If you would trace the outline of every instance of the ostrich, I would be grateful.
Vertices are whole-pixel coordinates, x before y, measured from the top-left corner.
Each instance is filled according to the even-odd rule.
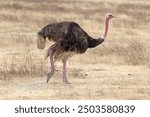
[[[103,42],[106,38],[108,33],[109,24],[109,20],[116,17],[109,13],[107,13],[105,19],[105,29],[104,33],[101,38],[95,39],[94,39],[87,34],[77,23],[73,22],[62,22],[50,24],[42,28],[41,31],[38,32],[37,37],[37,48],[40,49],[44,49],[46,44],[46,37],[50,41],[56,42],[51,46],[50,46],[47,52],[47,58],[49,55],[50,59],[51,71],[48,73],[47,78],[47,83],[54,74],[55,72],[55,68],[54,63],[57,61],[61,60],[63,64],[63,76],[62,78],[64,83],[70,84],[70,83],[67,78],[66,71],[67,71],[66,67],[66,63],[68,59],[76,53],[81,54],[85,52],[88,48],[93,48],[97,46]]]

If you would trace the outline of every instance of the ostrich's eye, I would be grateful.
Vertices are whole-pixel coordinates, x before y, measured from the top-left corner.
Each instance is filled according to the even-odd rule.
[[[109,16],[110,17],[112,17],[111,13]]]

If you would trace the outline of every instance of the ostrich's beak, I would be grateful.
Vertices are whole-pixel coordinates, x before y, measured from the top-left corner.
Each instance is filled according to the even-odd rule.
[[[118,18],[116,16],[112,16],[111,18]]]

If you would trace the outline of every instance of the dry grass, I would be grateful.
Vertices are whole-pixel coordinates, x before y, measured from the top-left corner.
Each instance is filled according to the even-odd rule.
[[[105,46],[103,47],[99,50],[95,50],[93,51],[99,55],[101,55],[101,57],[106,56],[114,56],[119,57],[124,61],[123,64],[132,65],[142,65],[149,66],[149,53],[146,47],[145,48],[145,44],[140,42],[134,41],[132,40],[131,42],[131,40],[125,45],[126,44],[122,45],[118,45],[114,44],[110,47]]]
[[[65,0],[45,0],[44,2],[40,0],[0,0],[0,27],[1,25],[0,34],[0,81],[7,81],[11,80],[16,77],[19,78],[27,77],[32,78],[45,76],[49,69],[49,66],[47,60],[44,60],[44,51],[37,50],[35,42],[35,38],[36,32],[40,30],[44,25],[54,22],[65,21],[74,21],[81,25],[82,28],[90,35],[96,38],[100,36],[100,32],[102,33],[103,29],[104,15],[109,12],[111,12],[118,17],[116,20],[111,21],[111,24],[108,39],[100,46],[94,49],[89,50],[83,55],[77,55],[70,59],[70,68],[69,75],[73,78],[78,77],[81,79],[89,78],[89,74],[96,68],[98,67],[98,62],[105,65],[116,66],[120,67],[121,66],[131,66],[144,67],[144,69],[149,70],[150,66],[150,42],[148,37],[150,28],[150,3],[146,0],[142,1],[136,0],[129,0],[123,1],[119,0],[114,2],[113,0],[94,0],[77,0],[73,1]],[[109,91],[99,91],[95,89],[95,93],[100,93],[99,98],[101,94],[102,95],[107,93]],[[57,63],[59,74],[61,68],[61,64]],[[138,93],[146,92],[141,89],[137,89]],[[83,64],[87,67],[84,69],[79,69]],[[94,89],[90,89],[86,93],[90,95],[91,90],[93,91]],[[98,80],[99,75],[97,75],[94,82]],[[93,69],[89,69],[92,64]],[[47,49],[50,43],[48,41]],[[78,83],[82,84],[82,80]],[[86,87],[88,87],[88,81]],[[114,85],[116,85],[115,81]],[[62,90],[62,86],[60,90]],[[82,95],[80,99],[83,97]]]

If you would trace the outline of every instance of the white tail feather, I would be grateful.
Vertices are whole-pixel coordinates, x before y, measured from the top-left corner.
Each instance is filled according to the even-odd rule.
[[[46,44],[46,38],[45,40],[42,36],[41,37],[38,33],[36,39],[37,44],[37,48],[40,49],[44,49]]]

